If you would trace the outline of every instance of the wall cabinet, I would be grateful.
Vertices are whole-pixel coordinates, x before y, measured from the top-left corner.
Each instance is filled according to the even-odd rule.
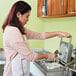
[[[75,4],[75,0],[38,0],[37,12],[37,16],[41,18],[50,18],[63,17],[76,16]]]

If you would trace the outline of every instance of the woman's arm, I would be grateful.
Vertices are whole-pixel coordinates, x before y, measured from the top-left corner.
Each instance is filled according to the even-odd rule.
[[[69,33],[65,32],[58,31],[56,32],[45,32],[45,35],[46,39],[51,38],[56,36],[63,37],[67,37],[67,38],[71,36]]]
[[[47,54],[38,53],[37,60],[44,58],[54,60],[56,56],[56,54],[49,54],[45,53]]]
[[[34,32],[28,29],[25,29],[26,37],[29,39],[41,39],[42,40],[54,37],[58,36],[63,37],[70,37],[70,34],[66,32],[56,31],[58,32],[44,32],[42,33]]]
[[[40,32],[35,32],[25,28],[25,34],[28,40],[29,39],[33,39],[44,40],[45,38],[45,32],[39,33]]]
[[[54,55],[52,54],[45,54],[37,53],[33,51],[31,51],[29,47],[25,41],[24,41],[23,37],[20,32],[17,28],[14,27],[12,28],[7,29],[6,37],[4,38],[7,38],[9,42],[10,46],[14,51],[15,52],[17,52],[23,55],[24,55],[27,60],[32,61],[38,60],[44,58],[48,58],[53,59],[54,57]],[[12,51],[11,50],[11,52],[12,52]],[[10,56],[13,54],[9,53],[12,54]],[[53,56],[52,57],[52,55],[53,55]]]

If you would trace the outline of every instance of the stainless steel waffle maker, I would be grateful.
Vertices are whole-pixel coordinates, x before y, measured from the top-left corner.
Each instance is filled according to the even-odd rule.
[[[63,41],[63,38],[61,38],[60,42],[59,53],[62,54],[58,56],[59,61],[63,64],[69,63],[71,60],[71,58],[73,47],[72,43],[71,45],[72,37],[68,38],[69,40],[69,42],[67,42]]]
[[[46,59],[42,59],[35,62],[34,64],[36,64],[36,65],[45,75],[43,76],[64,76],[64,70],[65,66],[61,65],[64,64],[64,65],[70,62],[71,61],[71,57],[73,46],[71,43],[72,37],[71,37],[67,39],[70,40],[68,42],[64,41],[63,42],[63,38],[60,39],[60,44],[58,54],[57,55],[59,56],[55,57],[58,59],[55,61],[54,61]],[[61,63],[63,64],[60,64]]]

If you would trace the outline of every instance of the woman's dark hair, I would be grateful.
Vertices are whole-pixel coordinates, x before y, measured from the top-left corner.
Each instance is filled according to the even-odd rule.
[[[23,35],[24,33],[24,29],[19,20],[17,17],[17,12],[20,12],[22,14],[26,13],[31,10],[31,6],[27,3],[23,1],[19,1],[14,4],[9,12],[9,13],[2,26],[3,32],[5,29],[5,27],[9,25],[9,26],[13,26],[18,28]]]

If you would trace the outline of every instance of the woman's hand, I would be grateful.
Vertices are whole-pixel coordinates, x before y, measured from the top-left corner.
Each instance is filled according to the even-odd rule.
[[[63,37],[67,37],[68,38],[72,35],[68,34],[70,33],[64,32],[59,31],[57,32],[58,36]]]
[[[56,54],[48,54],[48,59],[54,60],[56,56]]]

